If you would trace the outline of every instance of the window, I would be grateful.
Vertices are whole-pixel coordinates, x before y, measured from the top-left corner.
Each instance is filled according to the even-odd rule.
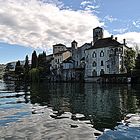
[[[96,57],[96,53],[94,52],[93,51],[92,57],[95,58]]]
[[[118,52],[118,48],[115,48],[115,52]]]
[[[103,66],[104,65],[102,60],[101,62],[101,66]]]
[[[104,52],[102,50],[100,53],[100,57],[103,57],[104,56]]]
[[[97,67],[95,66],[97,65],[95,61],[93,63],[93,67]]]
[[[101,68],[100,75],[103,75],[104,74],[104,70],[102,69]]]
[[[109,68],[109,65],[107,65],[107,68]]]
[[[92,76],[96,77],[94,76],[97,76],[97,74],[96,70],[93,70],[92,75]]]
[[[88,61],[88,56],[87,54],[86,61],[87,63]]]

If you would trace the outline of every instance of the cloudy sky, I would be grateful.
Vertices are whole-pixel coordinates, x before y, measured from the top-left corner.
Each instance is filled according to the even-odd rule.
[[[71,41],[75,40],[78,42],[79,46],[86,42],[92,42],[92,29],[98,26],[104,27],[104,35],[105,37],[113,35],[118,37],[118,40],[121,42],[125,37],[127,42],[130,46],[140,45],[140,18],[139,14],[140,8],[140,0],[115,0],[77,0],[0,0],[0,63],[5,63],[19,59],[23,60],[27,53],[30,57],[33,50],[36,49],[38,53],[44,50],[49,54],[52,52],[52,45],[58,43],[62,43],[70,46]]]

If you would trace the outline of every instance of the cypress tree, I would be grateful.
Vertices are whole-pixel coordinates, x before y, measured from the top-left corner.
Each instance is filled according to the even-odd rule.
[[[29,72],[29,64],[28,55],[26,55],[24,68],[25,70],[25,72]]]
[[[28,55],[26,55],[24,67],[24,79],[25,81],[29,80],[29,68],[30,70],[29,64]]]
[[[31,68],[36,68],[38,64],[37,55],[35,50],[32,54],[31,64]]]

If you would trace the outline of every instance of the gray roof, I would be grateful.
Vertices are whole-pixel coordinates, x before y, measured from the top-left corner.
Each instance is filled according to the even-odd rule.
[[[69,57],[62,62],[64,63],[71,63],[75,61],[71,58],[73,57]]]
[[[55,46],[64,46],[66,45],[60,43],[58,44],[52,45]]]
[[[123,45],[117,41],[118,40],[112,39],[110,36],[109,38],[105,38],[97,40],[94,44],[93,46],[86,50],[92,49],[103,48],[111,46],[115,47],[113,46],[118,46]]]

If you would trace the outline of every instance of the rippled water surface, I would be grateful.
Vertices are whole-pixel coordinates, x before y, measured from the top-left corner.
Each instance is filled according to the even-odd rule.
[[[44,137],[39,138],[39,135],[36,136],[36,139],[47,139],[45,136],[49,138],[59,139],[54,134],[55,127],[58,122],[65,128],[68,132],[72,131],[73,136],[76,135],[75,139],[84,137],[86,138],[93,139],[89,132],[94,131],[94,128],[101,131],[105,129],[111,129],[113,130],[124,117],[128,113],[140,113],[140,85],[105,85],[101,85],[90,83],[53,83],[46,83],[27,85],[20,83],[9,82],[5,83],[1,81],[0,84],[0,133],[4,134],[2,136],[4,139],[4,135],[11,139],[23,139],[29,135],[31,140],[35,138],[30,134],[31,133],[40,132]],[[12,129],[14,126],[18,132],[15,137],[11,137]],[[25,125],[28,125],[30,133],[28,131],[23,135],[22,130],[24,130]],[[68,139],[68,136],[62,134],[62,139]],[[78,132],[84,132],[86,133],[81,136],[80,137]],[[45,133],[45,124],[48,128]],[[86,125],[90,126],[89,127],[89,131],[85,132],[88,130]],[[56,120],[53,123],[50,119]],[[21,137],[16,137],[19,133]],[[95,136],[100,134],[94,133]],[[8,133],[9,130],[9,135],[2,132]],[[69,139],[74,139],[74,137],[72,138],[70,137]],[[53,131],[50,130],[54,127]],[[43,126],[40,126],[42,122]],[[76,132],[77,129],[77,134],[73,133]],[[38,128],[40,130],[35,130]],[[50,132],[48,136],[48,132]],[[24,125],[21,124],[24,123]],[[49,135],[52,134],[52,136]]]

